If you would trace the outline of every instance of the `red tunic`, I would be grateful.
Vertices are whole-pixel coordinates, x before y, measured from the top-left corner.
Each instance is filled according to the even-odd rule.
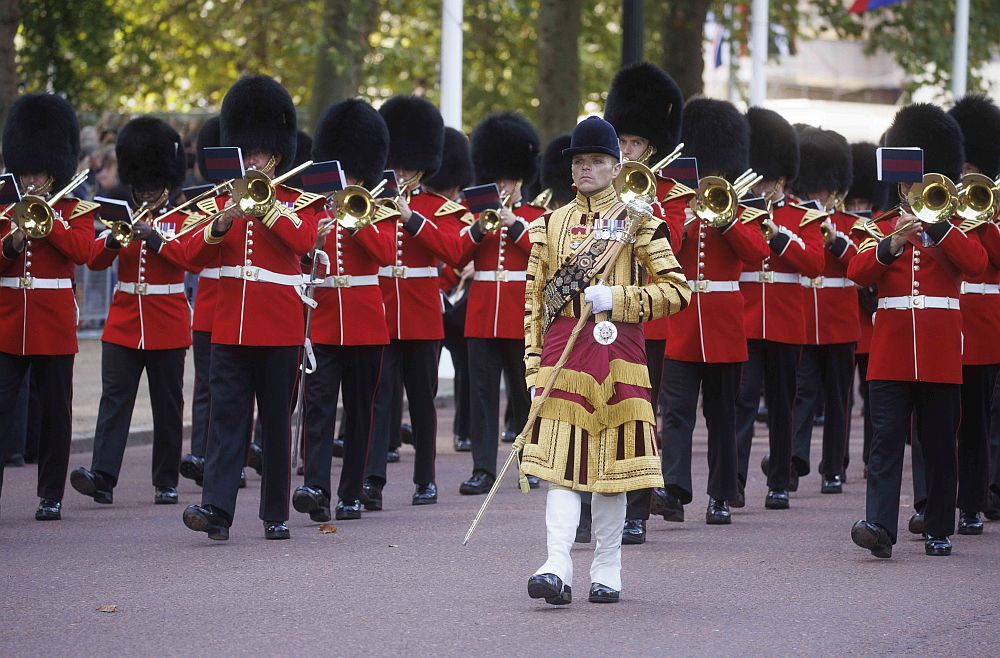
[[[879,289],[879,309],[876,313],[868,367],[868,380],[916,381],[957,384],[962,382],[962,313],[957,307],[962,277],[978,276],[986,269],[987,255],[978,240],[969,238],[952,225],[937,245],[924,246],[919,236],[910,239],[898,258],[889,254],[887,239],[881,248],[875,238],[866,239],[848,268],[848,275],[861,286],[877,284]],[[884,234],[893,231],[894,219],[877,222],[879,230]],[[892,302],[895,308],[886,308]]]
[[[690,202],[695,195],[695,191],[669,178],[657,176],[657,197],[659,201],[659,209],[653,214],[658,218],[662,219],[666,222],[670,235],[670,243],[672,248],[675,252],[679,249],[684,224],[687,216],[685,210],[689,208]],[[643,326],[646,340],[666,340],[670,334],[670,328],[671,316],[665,316],[659,319],[647,322]]]
[[[978,239],[984,248],[988,257],[988,262],[985,270],[981,275],[974,277],[966,277],[962,284],[961,305],[964,343],[963,356],[963,365],[987,365],[1000,363],[1000,284],[1000,228],[993,222],[986,222],[970,232],[968,236]]]
[[[457,268],[461,262],[462,248],[459,233],[464,224],[461,219],[468,212],[464,207],[437,194],[424,192],[418,187],[413,193],[409,205],[413,213],[406,229],[401,217],[387,227],[395,230],[395,259],[391,266],[380,269],[380,284],[386,308],[386,317],[390,338],[402,340],[440,340],[444,336],[442,319],[443,302],[437,269],[438,260]]]
[[[527,227],[535,219],[545,213],[544,209],[526,204],[519,204],[513,208],[513,213],[521,219],[510,228],[502,226],[496,231],[482,235],[476,224],[465,229],[461,233],[464,249],[463,260],[473,258],[476,272],[473,278],[468,297],[465,327],[465,337],[482,338],[524,339],[525,276],[531,248]]]
[[[24,249],[18,254],[0,254],[0,352],[21,356],[74,354],[78,351],[77,334],[77,308],[73,288],[76,266],[87,263],[94,234],[95,203],[64,197],[54,205],[56,216],[52,231],[45,239],[26,239]]]
[[[743,322],[744,302],[740,290],[739,277],[745,261],[759,261],[768,255],[769,248],[757,223],[744,223],[738,220],[720,230],[694,220],[687,229],[677,257],[693,291],[691,302],[685,310],[671,317],[671,334],[666,346],[666,357],[674,360],[713,363],[744,362],[747,358],[746,339]]]
[[[813,277],[820,275],[825,263],[823,239],[819,228],[821,219],[825,216],[817,211],[797,207],[782,200],[775,204],[772,218],[780,231],[772,239],[772,244],[783,245],[781,254],[772,253],[769,257],[744,263],[740,279],[744,302],[744,322],[747,339],[760,339],[789,344],[805,344],[805,318],[803,289],[800,284],[800,276]]]
[[[184,293],[184,276],[187,266],[184,254],[186,246],[180,241],[163,242],[155,239],[153,249],[143,240],[133,240],[126,249],[107,247],[107,238],[111,231],[105,231],[93,241],[88,267],[96,271],[107,269],[118,258],[118,288],[115,293],[102,337],[103,341],[134,349],[159,350],[185,348],[191,345],[191,311]],[[161,223],[171,221],[173,212],[159,219]]]
[[[301,257],[313,248],[316,237],[318,216],[323,204],[323,197],[278,185],[276,189],[277,201],[282,209],[269,229],[263,220],[247,215],[237,218],[222,239],[213,239],[209,234],[212,224],[196,232],[186,245],[186,257],[196,266],[221,265],[217,302],[212,331],[212,343],[251,346],[300,346],[304,339],[304,319],[299,291],[302,283]],[[212,204],[221,209],[230,201],[227,194],[208,201],[208,207],[198,206],[209,212]]]
[[[316,288],[314,295],[317,305],[312,315],[311,336],[312,343],[326,345],[386,345],[389,341],[383,297],[378,282],[379,267],[393,264],[394,245],[393,221],[381,221],[362,228],[352,235],[338,223],[325,240],[324,250],[329,257],[331,268],[325,286]]]
[[[852,226],[858,218],[836,210],[830,217],[838,238],[828,247],[824,248],[825,264],[821,277],[803,277],[806,330],[806,345],[822,345],[857,342],[860,336],[858,313],[858,296],[854,283],[847,278],[847,266],[857,252],[857,247],[850,235]]]

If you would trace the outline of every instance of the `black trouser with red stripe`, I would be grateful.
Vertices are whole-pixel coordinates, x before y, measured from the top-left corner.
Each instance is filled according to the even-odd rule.
[[[737,494],[737,456],[735,426],[735,403],[740,380],[742,363],[706,363],[669,360],[666,364],[664,382],[666,401],[664,412],[664,444],[662,452],[662,467],[666,489],[684,504],[691,503],[693,490],[691,471],[693,445],[692,438],[696,422],[699,391],[703,393],[703,414],[707,424],[709,476],[707,494],[718,500],[733,500]]]
[[[806,475],[810,469],[810,448],[816,408],[821,392],[825,399],[822,452],[820,470],[823,478],[830,479],[843,473],[849,425],[849,402],[852,389],[855,343],[841,343],[822,345],[807,345],[802,348],[802,354],[797,371],[797,383],[795,403],[795,438],[792,459],[798,470],[799,475]]]
[[[658,412],[661,393],[661,386],[664,368],[665,340],[646,340],[647,367],[651,384],[651,401],[655,419],[659,418]],[[641,489],[627,492],[627,507],[626,518],[632,520],[648,520],[650,513],[651,489]]]
[[[384,483],[386,479],[386,456],[390,443],[390,434],[399,432],[399,425],[392,426],[394,385],[401,379],[406,392],[416,454],[414,465],[413,482],[418,485],[425,485],[434,481],[436,452],[436,410],[434,400],[436,395],[438,374],[439,340],[399,340],[393,339],[384,351],[383,360],[375,402],[371,444],[366,472],[366,477],[376,478]]]
[[[211,362],[211,332],[201,331],[192,331],[192,347],[194,367],[194,382],[192,404],[191,454],[201,457],[205,456],[205,447],[208,435],[209,415],[211,404],[210,387],[209,382]]]
[[[957,480],[956,440],[961,416],[961,386],[956,384],[872,380],[869,385],[874,433],[868,465],[866,519],[886,528],[895,542],[896,537],[905,445],[913,424],[915,445],[918,437],[925,458],[923,472],[928,492],[924,508],[926,534],[945,537],[954,533]]]
[[[208,440],[206,448],[204,484],[202,502],[218,508],[231,519],[234,513],[242,468],[246,462],[247,440],[251,432],[255,398],[262,425],[263,463],[259,518],[269,521],[284,521],[288,519],[291,415],[299,363],[300,346],[244,346],[212,344],[210,388],[212,399]]]
[[[74,355],[47,355],[23,356],[0,353],[0,437],[5,441],[12,435],[9,427],[14,419],[14,409],[22,382],[30,366],[33,383],[36,387],[40,405],[41,423],[38,450],[38,476],[37,497],[61,500],[64,494],[71,446],[72,404],[72,383]],[[0,459],[0,493],[2,491],[4,461]],[[0,455],[7,454],[8,445],[0,445]]]
[[[748,476],[749,462],[755,422],[762,388],[768,409],[769,441],[769,473],[767,479],[768,489],[778,491],[787,491],[789,487],[794,415],[793,408],[796,384],[796,370],[800,357],[802,346],[757,339],[747,340],[748,360],[743,367],[741,384],[738,392],[736,410],[736,424],[738,455],[738,478],[745,484]]]
[[[321,489],[329,498],[331,494],[331,473],[338,401],[343,384],[344,418],[344,455],[338,492],[339,499],[350,504],[360,499],[361,490],[371,433],[374,402],[382,359],[383,345],[339,346],[315,345],[316,370],[305,377],[305,421],[303,443],[305,485]]]
[[[183,432],[183,378],[186,348],[162,350],[140,350],[105,342],[102,345],[102,391],[95,433],[91,469],[108,477],[113,486],[118,481],[142,372],[146,372],[149,387],[153,424],[152,482],[154,487],[177,487]]]
[[[469,338],[467,342],[469,367],[472,453],[474,471],[481,471],[496,476],[499,433],[500,381],[503,376],[513,406],[516,425],[521,429],[526,423],[530,404],[529,395],[525,384],[524,365],[524,340]]]

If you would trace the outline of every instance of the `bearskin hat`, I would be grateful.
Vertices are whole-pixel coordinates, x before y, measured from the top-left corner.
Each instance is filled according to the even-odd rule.
[[[434,190],[444,190],[456,187],[462,189],[469,186],[473,179],[473,165],[470,153],[469,139],[461,131],[446,126],[445,130],[442,160],[439,168],[431,176],[422,178],[422,185]]]
[[[791,183],[798,175],[799,165],[799,150],[796,132],[789,122],[775,111],[759,107],[751,107],[746,114],[750,125],[750,151],[749,166],[767,181],[775,181],[783,177],[787,183]]]
[[[197,135],[197,163],[199,174],[207,180],[207,167],[205,161],[205,155],[204,148],[216,147],[220,146],[220,117],[217,115],[206,120],[202,125]]]
[[[612,81],[605,106],[604,118],[613,125],[618,135],[633,134],[647,139],[661,157],[667,154],[675,148],[680,139],[684,99],[683,94],[676,82],[665,71],[652,64],[643,62],[627,66],[619,70]]]
[[[389,130],[390,140],[387,167],[424,171],[425,177],[430,176],[441,166],[444,144],[444,124],[439,109],[425,98],[414,96],[394,96],[386,101],[379,110]]]
[[[876,145],[869,142],[860,142],[851,144],[853,179],[847,197],[863,199],[874,201],[876,194],[877,175],[876,160]]]
[[[80,127],[76,113],[68,101],[57,95],[40,93],[22,95],[11,106],[4,126],[2,150],[7,170],[17,175],[47,172],[54,180],[52,190],[59,190],[68,184],[76,172],[79,164],[80,144]]]
[[[240,147],[245,156],[253,151],[258,150],[280,155],[281,159],[276,171],[279,175],[294,167],[297,144],[297,121],[295,107],[287,90],[272,78],[264,75],[253,75],[241,78],[229,89],[223,100],[220,116],[220,146]]]
[[[317,161],[337,160],[348,175],[361,181],[366,188],[371,189],[382,179],[389,150],[389,131],[381,115],[368,103],[359,99],[348,99],[332,105],[325,110],[317,125],[312,150],[312,158]]]
[[[948,113],[958,122],[964,136],[965,161],[975,166],[982,174],[995,179],[1000,173],[1000,110],[988,96],[977,94],[969,94],[960,99]]]
[[[540,141],[536,131],[525,118],[515,112],[503,112],[487,116],[473,130],[471,138],[472,158],[477,184],[484,184],[493,182],[501,178],[507,178],[522,181],[524,185],[530,185],[537,175]]]
[[[554,138],[547,146],[541,158],[540,169],[541,189],[551,189],[554,201],[559,207],[572,201],[575,195],[573,184],[570,159],[562,155],[563,150],[570,147],[571,141],[571,133],[564,133]]]
[[[800,163],[799,173],[792,186],[793,194],[803,198],[809,199],[817,192],[824,190],[828,192],[845,191],[850,187],[852,174],[851,149],[844,136],[832,131],[804,125],[798,132]]]
[[[685,144],[684,155],[697,158],[700,175],[720,175],[732,181],[747,169],[750,138],[750,130],[746,117],[732,104],[726,101],[698,97],[688,102],[684,109],[685,118],[680,139]]]
[[[923,149],[924,165],[925,173],[940,173],[956,181],[960,179],[965,161],[962,130],[956,120],[937,106],[929,103],[919,103],[904,107],[899,110],[886,134],[885,145],[895,147],[918,147]]]
[[[119,177],[122,183],[134,189],[141,190],[165,189],[174,190],[181,186],[186,175],[187,159],[179,134],[165,122],[155,117],[143,116],[130,121],[119,131],[116,146]]]

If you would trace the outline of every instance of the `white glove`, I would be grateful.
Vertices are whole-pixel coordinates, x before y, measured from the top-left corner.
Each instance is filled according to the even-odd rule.
[[[598,313],[611,310],[613,303],[612,291],[609,286],[602,284],[588,286],[584,291],[584,299],[591,304],[593,313]]]
[[[531,387],[530,388],[529,395],[529,399],[533,399],[535,398],[535,394],[536,388],[537,387],[533,386]]]
[[[653,211],[652,206],[647,202],[639,198],[631,200],[627,205],[627,208],[630,212],[648,217],[652,217]]]

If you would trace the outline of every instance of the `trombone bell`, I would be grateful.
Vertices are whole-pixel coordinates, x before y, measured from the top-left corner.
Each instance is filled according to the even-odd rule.
[[[358,230],[371,224],[375,216],[378,206],[368,190],[358,185],[350,185],[334,194],[331,200],[338,208],[337,214],[334,219],[345,228],[349,230]]]
[[[639,197],[651,203],[656,197],[656,178],[652,171],[640,162],[632,161],[622,163],[622,168],[614,184],[621,200],[626,203]]]
[[[974,173],[963,176],[961,180],[956,213],[964,220],[973,220],[979,222],[992,220],[997,214],[1000,191],[993,180],[981,174]]]
[[[954,183],[946,176],[934,173],[924,174],[922,183],[914,184],[905,198],[912,212],[922,223],[938,223],[950,220],[955,213],[959,202],[957,189]]]
[[[725,178],[714,176],[707,176],[700,179],[696,198],[694,212],[697,217],[711,226],[717,228],[723,227],[730,223],[736,215],[739,199],[736,189]]]
[[[12,212],[12,222],[22,230],[29,238],[40,239],[49,235],[54,225],[54,212],[47,202],[40,197],[32,195],[26,195],[16,204]]]

